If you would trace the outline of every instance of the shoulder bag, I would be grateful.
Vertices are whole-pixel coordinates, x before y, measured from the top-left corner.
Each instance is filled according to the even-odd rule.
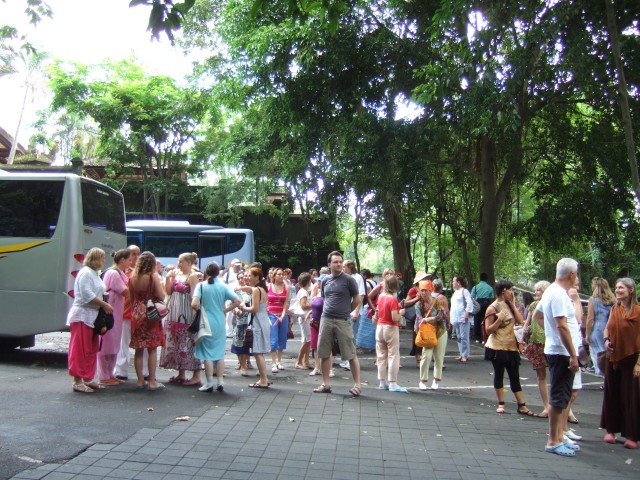
[[[187,331],[192,334],[195,334],[199,332],[201,321],[201,313],[204,306],[204,301],[202,293],[202,286],[200,283],[200,294],[201,292],[200,301],[200,308],[197,310],[191,323],[187,328]]]
[[[420,324],[416,335],[415,344],[418,347],[429,348],[433,348],[437,346],[438,342],[437,334],[437,330],[436,326],[430,323],[424,321]],[[426,315],[422,318],[424,319],[428,318],[432,310],[435,305],[435,299],[433,299],[431,306]]]
[[[206,312],[203,307],[203,302],[199,310],[200,314],[200,321],[199,328],[196,334],[195,333],[194,341],[196,344],[201,341],[205,337],[212,336],[212,333]],[[205,295],[204,288],[205,287],[201,286],[201,302]]]

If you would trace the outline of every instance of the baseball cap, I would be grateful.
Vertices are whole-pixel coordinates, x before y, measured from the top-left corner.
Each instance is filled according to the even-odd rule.
[[[239,259],[235,258],[230,263],[231,266],[240,265],[242,265],[242,263]]]

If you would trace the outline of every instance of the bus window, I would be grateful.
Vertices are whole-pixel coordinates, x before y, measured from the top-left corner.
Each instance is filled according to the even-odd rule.
[[[241,250],[245,244],[246,238],[246,234],[240,233],[231,233],[227,235],[228,239],[227,248],[225,253],[233,253]]]
[[[224,252],[223,247],[225,236],[200,235],[199,257],[201,258],[222,257]]]
[[[197,232],[174,233],[162,232],[157,232],[147,231],[144,235],[144,249],[152,252],[157,257],[177,258],[180,254],[190,252],[198,252],[198,241]]]
[[[115,193],[91,182],[81,181],[82,206],[83,210],[83,224],[92,227],[104,230],[114,231],[122,234],[126,234],[124,211],[122,207],[122,199]]]
[[[9,180],[4,179],[0,184],[0,236],[15,237],[31,237],[50,238],[54,235],[61,207],[65,184],[63,180],[39,181]]]

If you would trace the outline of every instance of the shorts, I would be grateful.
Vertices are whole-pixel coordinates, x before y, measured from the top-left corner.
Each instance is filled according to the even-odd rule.
[[[549,400],[549,404],[555,408],[566,409],[571,398],[571,392],[573,388],[573,383],[575,374],[569,368],[569,363],[570,357],[562,355],[546,355],[547,362],[549,366],[550,377]]]
[[[318,342],[318,346],[317,350],[319,358],[328,358],[332,353],[334,339],[338,344],[342,360],[347,361],[356,358],[356,349],[353,337],[352,321],[351,318],[333,318],[324,316],[321,318]]]

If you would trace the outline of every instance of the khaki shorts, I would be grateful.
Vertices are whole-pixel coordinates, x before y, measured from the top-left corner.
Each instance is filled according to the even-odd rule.
[[[332,353],[333,344],[335,339],[339,347],[342,360],[347,361],[356,357],[356,350],[353,335],[352,321],[351,318],[334,318],[322,316],[320,324],[317,353],[320,359],[329,357]]]

